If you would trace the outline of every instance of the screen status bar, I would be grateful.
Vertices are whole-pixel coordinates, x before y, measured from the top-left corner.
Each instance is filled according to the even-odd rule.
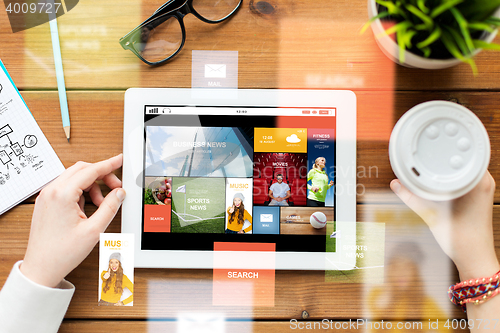
[[[153,106],[145,106],[145,115],[152,115],[182,114],[187,115],[239,115],[262,116],[330,116],[335,116],[336,112],[336,107],[314,107],[310,108],[306,107],[203,107],[181,106],[161,106],[155,105]]]

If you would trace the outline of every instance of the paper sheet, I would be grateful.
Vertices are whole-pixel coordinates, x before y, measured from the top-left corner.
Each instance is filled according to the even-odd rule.
[[[4,66],[0,61],[1,68],[0,73],[0,215],[25,199],[37,192],[47,184],[61,174],[65,169],[61,162],[39,127]]]

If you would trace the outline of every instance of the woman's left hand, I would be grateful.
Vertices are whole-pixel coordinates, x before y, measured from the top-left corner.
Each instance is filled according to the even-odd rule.
[[[120,301],[120,302],[114,304],[114,306],[124,306],[123,302]]]
[[[486,172],[482,179],[475,188],[465,195],[451,201],[431,201],[418,197],[412,193],[397,180],[391,182],[390,187],[402,201],[422,218],[426,222],[437,241],[446,254],[454,261],[459,271],[461,280],[492,275],[499,269],[499,263],[495,251],[494,237],[492,219],[495,188],[495,182],[490,173]]]
[[[330,186],[330,187],[334,185],[334,182],[331,180],[329,184]]]
[[[238,231],[238,234],[242,234],[246,233],[242,230]]]

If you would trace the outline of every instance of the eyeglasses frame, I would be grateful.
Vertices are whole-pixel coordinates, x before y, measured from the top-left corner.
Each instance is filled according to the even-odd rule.
[[[221,19],[217,20],[209,20],[200,15],[192,6],[193,0],[184,0],[182,4],[173,9],[168,9],[169,6],[174,4],[180,0],[169,0],[161,6],[147,19],[120,39],[119,42],[123,49],[132,51],[135,55],[145,63],[154,66],[164,63],[176,56],[182,49],[185,43],[186,36],[186,32],[183,20],[183,17],[190,13],[191,13],[203,22],[213,24],[220,23],[226,20],[236,13],[241,6],[243,0],[240,0],[234,9],[227,15]],[[158,19],[167,16],[175,17],[179,23],[182,31],[182,39],[181,44],[176,51],[165,59],[155,62],[151,62],[143,58],[135,48],[133,44],[130,40],[133,35],[140,29]]]

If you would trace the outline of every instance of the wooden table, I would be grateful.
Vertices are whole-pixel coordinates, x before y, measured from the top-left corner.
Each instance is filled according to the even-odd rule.
[[[498,181],[500,177],[498,164],[500,144],[498,134],[500,119],[500,68],[499,53],[483,52],[476,57],[479,73],[476,77],[465,64],[445,70],[427,71],[401,67],[388,60],[378,48],[371,30],[361,35],[359,30],[367,19],[367,0],[304,1],[267,0],[275,8],[270,14],[259,14],[250,9],[251,0],[244,0],[240,12],[226,24],[212,25],[201,22],[192,15],[185,17],[187,39],[183,50],[174,60],[163,66],[153,68],[143,64],[131,52],[122,50],[117,41],[150,14],[162,3],[149,0],[100,1],[89,0],[80,2],[73,10],[58,19],[71,121],[71,142],[67,143],[62,128],[48,23],[13,35],[5,12],[0,13],[1,58],[41,128],[66,167],[80,160],[95,162],[122,152],[123,105],[124,91],[130,87],[191,87],[191,50],[238,50],[239,62],[238,87],[246,88],[349,89],[355,92],[358,100],[357,209],[358,222],[385,223],[386,263],[397,249],[410,250],[413,245],[420,249],[418,270],[425,283],[424,293],[431,296],[436,306],[433,315],[444,321],[448,318],[465,318],[459,309],[448,304],[446,288],[458,278],[454,267],[441,250],[423,222],[393,195],[388,186],[394,176],[390,167],[387,152],[390,133],[397,119],[412,106],[425,101],[438,99],[455,101],[473,110],[485,125],[490,135],[492,156],[489,170]],[[326,280],[324,272],[310,271],[276,271],[275,307],[234,307],[212,306],[212,270],[135,269],[135,306],[124,308],[97,308],[98,278],[98,248],[66,278],[75,284],[76,291],[60,332],[101,332],[110,327],[132,332],[174,331],[179,313],[218,313],[227,319],[226,332],[290,331],[290,319],[320,320],[327,318],[341,324],[349,319],[368,318],[395,322],[402,319],[394,312],[377,309],[380,303],[373,295],[372,277],[359,271],[354,284],[349,278]],[[0,217],[0,286],[4,282],[13,264],[23,258],[27,243],[34,201],[32,197]],[[500,255],[500,190],[495,193],[494,225],[496,253]],[[425,328],[429,318],[419,316],[416,309],[424,304],[423,298],[415,298],[403,318],[408,321],[422,320]],[[386,281],[405,275],[405,268],[386,270]],[[108,232],[120,232],[120,215],[109,226]],[[89,205],[89,215],[95,209]]]

